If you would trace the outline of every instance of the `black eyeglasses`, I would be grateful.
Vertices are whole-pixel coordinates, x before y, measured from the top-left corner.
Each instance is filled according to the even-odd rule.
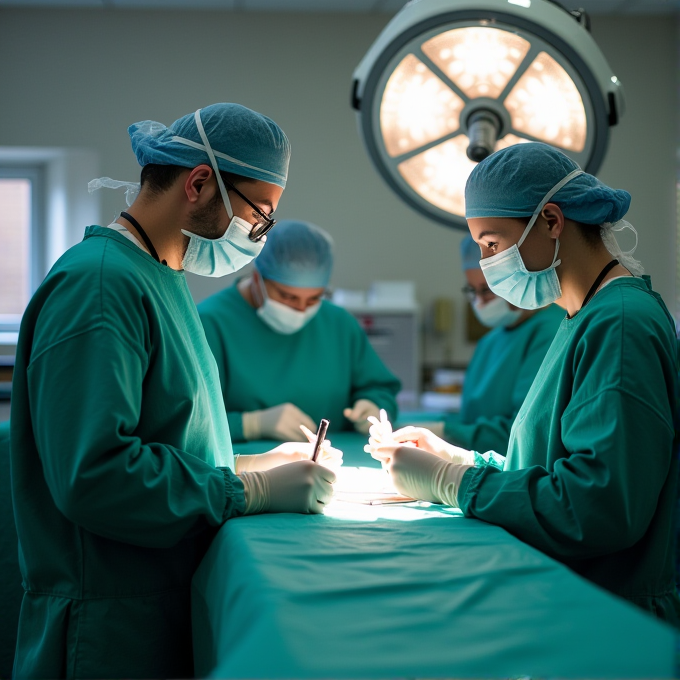
[[[494,295],[492,291],[488,287],[484,287],[479,289],[474,288],[473,286],[467,285],[462,288],[462,291],[466,297],[472,304],[478,296],[483,299]]]
[[[265,214],[244,195],[231,183],[223,178],[222,178],[226,186],[233,191],[253,209],[261,218],[252,228],[248,238],[254,242],[258,241],[272,229],[276,222],[276,220],[271,218]]]

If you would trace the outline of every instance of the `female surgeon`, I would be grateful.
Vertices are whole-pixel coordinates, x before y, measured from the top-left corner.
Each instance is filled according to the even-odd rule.
[[[481,266],[491,290],[518,307],[532,309],[556,302],[568,312],[513,425],[505,460],[492,452],[486,455],[453,447],[424,429],[406,436],[375,424],[367,450],[389,470],[399,491],[421,499],[460,507],[465,515],[498,525],[599,585],[676,625],[680,625],[680,601],[673,581],[673,516],[678,468],[674,447],[678,371],[674,325],[670,314],[638,263],[619,249],[612,232],[631,226],[621,221],[629,208],[630,194],[607,187],[553,147],[529,142],[496,152],[475,167],[466,185],[466,215],[472,236],[481,249]]]

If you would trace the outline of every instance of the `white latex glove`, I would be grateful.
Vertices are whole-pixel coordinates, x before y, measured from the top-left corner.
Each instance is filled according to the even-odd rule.
[[[416,499],[458,507],[458,491],[464,472],[475,466],[451,463],[440,457],[413,446],[385,445],[374,447],[367,445],[364,449],[379,461],[389,473],[396,489],[402,494]]]
[[[343,415],[354,424],[354,429],[363,434],[368,434],[370,426],[369,417],[377,418],[380,413],[379,407],[373,402],[367,399],[358,399],[354,404],[352,408],[344,408]]]
[[[311,429],[317,428],[314,421],[305,413],[292,403],[285,403],[266,409],[242,413],[243,432],[245,440],[272,439],[284,441],[306,441],[298,426],[303,425]]]
[[[238,455],[236,459],[236,469],[237,475],[246,472],[271,470],[282,465],[298,461],[311,459],[316,438],[314,434],[306,429],[305,435],[310,441],[305,443],[291,442],[284,443],[265,453],[252,455]],[[343,460],[343,452],[331,446],[331,441],[325,439],[322,444],[318,455],[317,462],[331,469],[336,469],[342,466]]]
[[[335,473],[323,466],[308,460],[305,460],[279,466],[267,471],[244,472],[240,477],[244,485],[246,504],[245,514],[272,513],[322,513],[325,505],[331,498],[336,477]]]
[[[389,445],[409,443],[416,447],[439,457],[448,462],[465,465],[474,465],[474,452],[450,444],[434,434],[430,430],[420,427],[409,426],[393,432],[385,412],[381,410],[381,419],[370,418],[372,425],[369,431],[370,435],[369,444],[365,450],[371,453],[370,449],[377,448],[383,445]]]

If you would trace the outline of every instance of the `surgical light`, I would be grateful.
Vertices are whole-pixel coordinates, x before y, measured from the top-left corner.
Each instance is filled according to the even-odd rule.
[[[360,132],[372,161],[392,189],[413,208],[447,226],[464,228],[464,186],[473,166],[494,151],[520,142],[535,141],[550,143],[574,159],[584,170],[595,174],[605,156],[610,126],[615,125],[624,110],[623,89],[588,31],[588,18],[582,10],[568,11],[555,0],[412,0],[392,19],[369,50],[353,75],[352,104],[357,113]]]

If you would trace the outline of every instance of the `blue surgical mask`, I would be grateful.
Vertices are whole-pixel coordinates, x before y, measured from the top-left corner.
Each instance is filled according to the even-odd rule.
[[[235,272],[252,261],[261,251],[266,240],[264,237],[256,242],[250,241],[249,236],[252,226],[246,221],[234,215],[222,177],[213,151],[206,134],[201,120],[200,109],[195,114],[195,122],[214,171],[215,175],[230,223],[224,235],[217,239],[208,239],[188,231],[182,230],[183,234],[189,237],[189,244],[182,263],[184,270],[203,276],[220,277]]]
[[[480,266],[491,291],[515,306],[524,309],[537,309],[555,302],[562,294],[561,288],[556,269],[562,262],[558,259],[559,239],[556,239],[555,251],[552,263],[548,268],[540,271],[531,271],[527,270],[519,250],[542,210],[556,192],[578,175],[584,172],[579,169],[570,173],[552,188],[538,205],[517,244],[506,250],[491,257],[480,260]]]
[[[267,294],[262,278],[258,276],[259,284],[263,299],[263,303],[257,310],[257,315],[273,330],[282,334],[292,334],[297,332],[303,328],[317,313],[321,306],[321,302],[309,307],[304,311],[296,310],[282,303],[271,299]]]
[[[517,322],[522,314],[522,310],[516,309],[511,309],[509,303],[502,298],[496,297],[484,304],[478,304],[477,299],[473,304],[473,310],[480,323],[489,328],[504,327],[510,326]]]
[[[190,241],[182,263],[184,270],[198,275],[212,277],[220,277],[235,272],[252,261],[261,251],[266,240],[266,236],[256,242],[250,241],[249,236],[252,226],[241,218],[233,216],[225,234],[217,239],[208,239],[182,229],[183,234],[189,237]]]

